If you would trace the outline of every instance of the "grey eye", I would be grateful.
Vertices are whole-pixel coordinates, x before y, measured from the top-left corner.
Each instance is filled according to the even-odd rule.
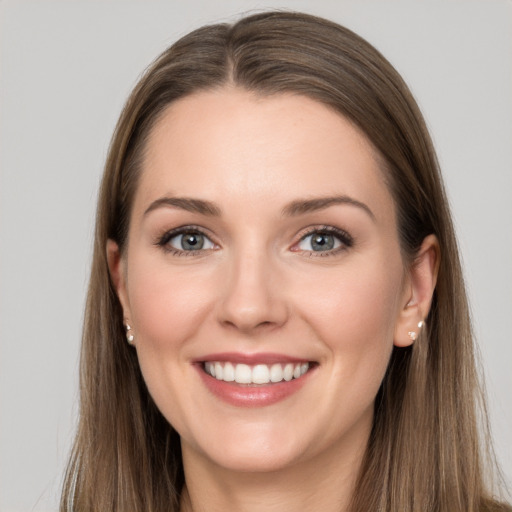
[[[298,246],[301,250],[319,252],[332,250],[337,248],[341,246],[341,242],[338,237],[329,233],[315,232],[306,236],[300,241]]]
[[[198,232],[191,231],[189,232],[185,232],[174,236],[168,241],[169,245],[178,250],[185,251],[196,251],[206,249],[210,249],[214,248],[214,244],[203,234]]]

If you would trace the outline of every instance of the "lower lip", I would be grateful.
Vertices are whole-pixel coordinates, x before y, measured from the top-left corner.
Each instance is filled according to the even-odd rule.
[[[309,368],[308,372],[299,378],[265,385],[244,385],[233,382],[220,381],[209,375],[205,372],[202,365],[196,365],[203,382],[211,393],[223,401],[231,405],[238,407],[262,407],[271,405],[284,400],[300,390],[307,381],[311,373],[314,369]]]

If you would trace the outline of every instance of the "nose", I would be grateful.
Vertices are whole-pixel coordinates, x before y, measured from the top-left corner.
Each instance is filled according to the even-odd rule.
[[[281,280],[278,277],[279,273],[269,257],[264,257],[260,254],[240,255],[228,263],[224,281],[223,292],[218,305],[218,321],[225,327],[233,328],[247,334],[254,334],[263,330],[267,331],[284,325],[288,318],[288,309]]]

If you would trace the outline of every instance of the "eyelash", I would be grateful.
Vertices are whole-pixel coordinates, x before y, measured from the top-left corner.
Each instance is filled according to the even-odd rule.
[[[302,233],[301,233],[299,241],[292,247],[296,247],[308,237],[315,234],[322,235],[328,235],[336,237],[340,243],[339,247],[324,251],[312,251],[302,250],[311,257],[326,257],[338,255],[341,252],[351,248],[354,244],[354,239],[349,233],[341,229],[331,226],[326,225],[322,226],[316,226],[308,228]],[[301,249],[292,249],[293,251],[299,252]]]
[[[336,227],[324,225],[320,226],[311,227],[301,233],[298,242],[294,243],[291,250],[294,252],[302,252],[306,253],[311,257],[324,257],[333,256],[354,246],[354,239],[349,233]],[[187,251],[177,249],[168,245],[171,239],[180,235],[189,234],[200,234],[210,241],[214,245],[216,245],[201,227],[192,225],[187,225],[166,232],[157,238],[155,245],[159,246],[166,252],[174,256],[201,256],[207,251],[215,250],[213,248]],[[340,246],[336,248],[324,251],[310,251],[293,248],[296,247],[308,237],[315,234],[334,236],[340,242]]]
[[[189,234],[200,234],[210,241],[214,245],[216,245],[201,227],[191,225],[187,225],[166,232],[156,239],[155,245],[159,246],[166,252],[174,256],[201,256],[206,252],[214,249],[205,249],[184,251],[184,250],[177,249],[169,245],[170,240],[180,235]]]

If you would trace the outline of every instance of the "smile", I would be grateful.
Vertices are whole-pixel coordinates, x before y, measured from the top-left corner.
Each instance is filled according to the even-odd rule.
[[[314,378],[319,366],[318,362],[286,355],[270,353],[247,354],[226,352],[206,355],[194,361],[194,365],[204,386],[212,395],[231,406],[247,408],[262,407],[273,405],[290,398],[299,392],[299,390]]]
[[[284,381],[288,382],[295,379],[298,379],[308,372],[310,365],[308,362],[296,363],[275,363],[270,365],[264,364],[251,365],[247,364],[215,361],[216,362],[205,362],[202,367],[206,373],[219,381],[250,385],[255,385],[276,384]]]

